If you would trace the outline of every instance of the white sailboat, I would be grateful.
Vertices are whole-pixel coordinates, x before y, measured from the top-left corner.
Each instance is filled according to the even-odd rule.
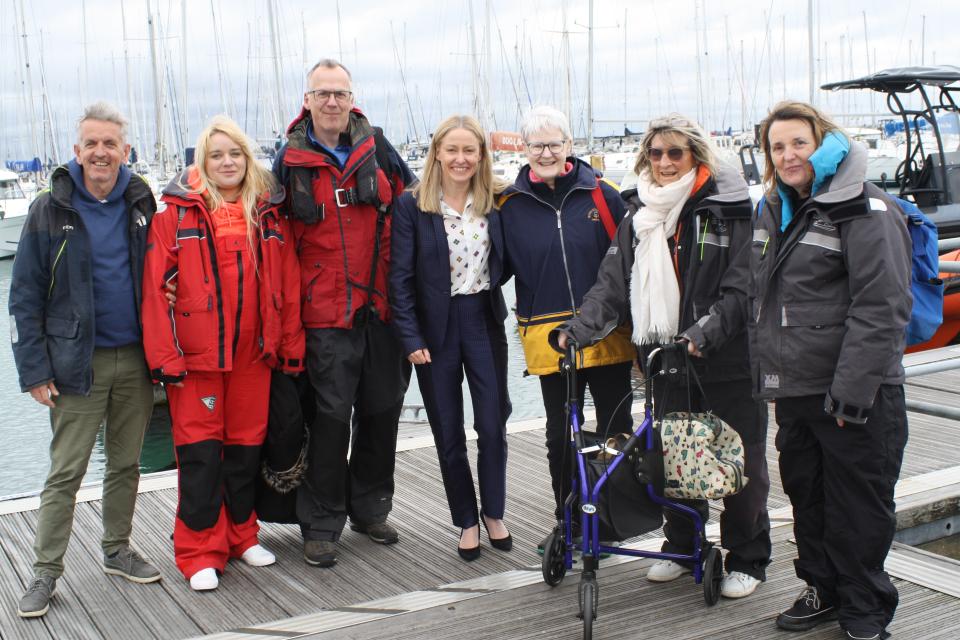
[[[18,174],[8,170],[0,169],[0,258],[13,257],[16,252],[22,229],[33,193],[26,192],[20,182]]]

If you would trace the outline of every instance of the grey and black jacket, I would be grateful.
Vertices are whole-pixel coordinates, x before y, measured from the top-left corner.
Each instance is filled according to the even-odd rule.
[[[89,396],[92,385],[92,361],[95,345],[95,317],[91,257],[96,248],[88,235],[83,220],[70,202],[75,186],[66,166],[60,166],[52,173],[49,190],[40,193],[31,205],[22,233],[13,267],[9,305],[13,351],[22,392],[54,380],[59,392]],[[130,268],[138,314],[141,306],[143,269],[148,226],[156,210],[156,202],[146,182],[134,174],[124,193],[128,222]]]
[[[679,275],[681,298],[679,325],[682,334],[696,344],[705,357],[695,360],[700,377],[706,382],[750,378],[745,324],[752,208],[746,185],[740,175],[731,167],[721,163],[715,177],[710,177],[686,202],[678,220],[678,241],[668,240],[669,248]],[[634,260],[635,238],[632,219],[641,205],[635,188],[622,193],[630,211],[620,225],[615,239],[601,265],[596,283],[586,295],[578,317],[560,326],[558,330],[574,337],[580,345],[588,345],[600,339],[619,324],[631,321],[629,286]],[[555,345],[557,337],[553,334],[550,341]]]
[[[789,226],[781,233],[781,197],[768,195],[757,214],[751,251],[750,332],[754,390],[759,399],[825,394],[826,412],[854,423],[865,423],[880,384],[903,384],[904,372],[901,361],[905,344],[904,329],[911,315],[911,244],[902,211],[891,197],[865,180],[866,151],[855,143],[833,176],[817,194],[798,204]]]

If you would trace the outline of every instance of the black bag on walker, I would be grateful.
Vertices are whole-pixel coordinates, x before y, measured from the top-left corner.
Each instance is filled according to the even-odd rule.
[[[599,539],[605,541],[620,541],[661,528],[663,521],[661,506],[649,499],[648,485],[652,483],[654,492],[658,497],[663,495],[663,470],[662,449],[658,433],[654,432],[653,449],[645,450],[646,434],[642,435],[624,460],[620,462],[601,488],[598,498]],[[593,487],[614,460],[616,456],[598,451],[586,454],[585,465],[589,487]],[[606,446],[619,449],[629,437],[626,433],[606,441]],[[592,443],[603,444],[604,440],[595,433],[583,432],[585,444]],[[574,517],[579,519],[579,513],[574,512]]]

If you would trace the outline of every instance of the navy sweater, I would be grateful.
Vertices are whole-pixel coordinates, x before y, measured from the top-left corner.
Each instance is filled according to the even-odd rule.
[[[131,172],[125,167],[121,167],[117,183],[105,200],[101,201],[92,196],[83,185],[82,167],[74,159],[67,164],[75,188],[70,202],[80,215],[90,239],[95,319],[95,347],[117,347],[139,342],[141,337],[136,304],[136,298],[130,268],[129,236],[127,226],[129,222],[124,195],[131,178]]]

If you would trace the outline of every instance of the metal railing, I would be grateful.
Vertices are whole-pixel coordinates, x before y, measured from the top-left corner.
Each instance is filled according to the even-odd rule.
[[[960,369],[960,346],[956,345],[904,355],[903,361],[905,373],[907,378]],[[927,415],[955,420],[960,420],[960,407],[925,402],[907,398],[906,403],[906,408],[911,411]]]
[[[960,249],[960,238],[952,238],[950,239],[943,239],[938,241],[938,248],[940,253]],[[960,262],[956,261],[948,261],[940,260],[939,265],[939,271],[942,273],[960,273]]]

